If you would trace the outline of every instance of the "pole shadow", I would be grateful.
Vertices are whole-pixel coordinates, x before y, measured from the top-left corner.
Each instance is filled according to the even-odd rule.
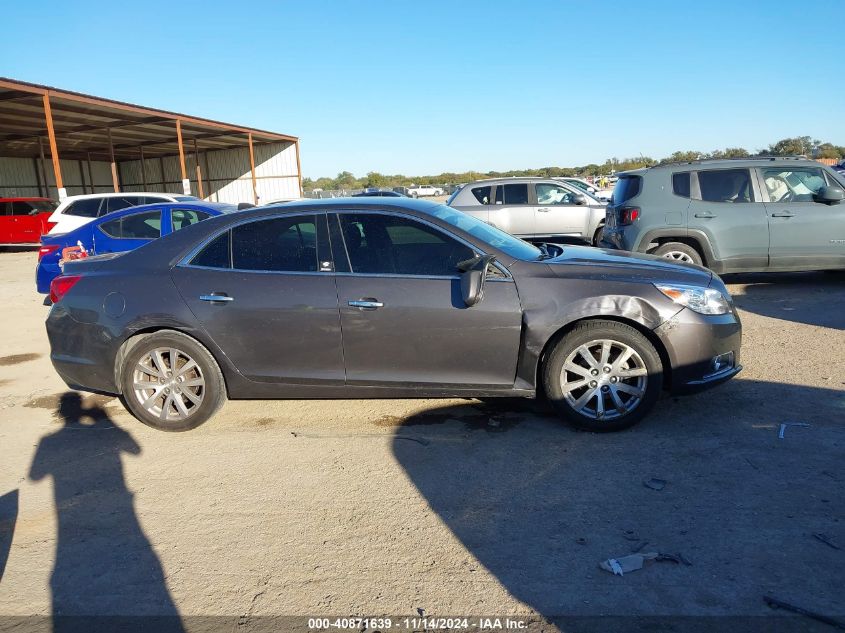
[[[845,435],[845,391],[758,381],[733,381],[716,390],[682,398],[665,397],[645,420],[627,432],[597,434],[575,431],[536,404],[486,401],[432,409],[415,415],[396,428],[392,453],[430,507],[468,551],[515,598],[564,630],[689,630],[694,624],[708,630],[770,630],[775,621],[761,597],[768,592],[813,611],[837,616],[845,612],[840,586],[845,586],[845,568],[829,563],[839,553],[812,535],[822,533],[831,542],[845,547],[845,478],[838,467]],[[693,564],[665,561],[619,577],[599,569],[599,562],[640,551],[679,555]],[[809,427],[788,427],[783,440],[777,436],[781,422],[805,422]],[[455,580],[471,585],[475,577],[456,567]],[[653,479],[662,480],[666,487],[653,490]]]
[[[122,631],[149,630],[176,632],[183,630],[178,611],[168,591],[160,561],[143,531],[135,512],[133,495],[127,488],[121,460],[122,454],[139,455],[142,450],[129,433],[116,426],[103,409],[97,406],[85,407],[79,393],[67,392],[61,396],[57,413],[62,422],[60,429],[40,441],[28,475],[34,482],[52,477],[58,529],[55,562],[51,582],[53,631],[87,631],[103,628]]]

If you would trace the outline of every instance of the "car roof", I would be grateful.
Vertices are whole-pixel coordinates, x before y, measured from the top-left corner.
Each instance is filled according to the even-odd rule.
[[[77,200],[97,198],[118,197],[130,195],[133,196],[140,196],[153,195],[174,197],[177,196],[182,196],[185,194],[165,192],[141,191],[129,191],[125,192],[112,192],[104,193],[82,194],[67,196],[62,202]]]
[[[439,203],[406,197],[378,196],[368,196],[350,197],[341,198],[319,199],[312,199],[293,201],[277,206],[266,206],[243,210],[249,212],[267,209],[292,211],[305,209],[338,209],[394,208],[398,210],[411,210],[430,215],[435,209],[445,205]]]
[[[174,202],[169,201],[128,207],[114,211],[96,218],[95,222],[99,223],[102,219],[111,219],[141,212],[158,209],[164,206],[182,209],[191,209],[201,211],[211,211],[217,214],[222,214],[234,212],[238,210],[236,205],[224,203],[212,203]]]

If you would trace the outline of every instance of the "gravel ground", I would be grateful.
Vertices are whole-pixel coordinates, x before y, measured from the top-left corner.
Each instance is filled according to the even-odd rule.
[[[746,275],[726,279],[741,309],[745,333],[740,377],[716,390],[689,397],[662,399],[653,414],[634,430],[605,436],[572,431],[535,402],[474,400],[231,401],[214,420],[188,434],[161,434],[135,422],[115,399],[85,395],[77,401],[52,370],[43,322],[48,311],[33,288],[33,252],[2,252],[0,256],[0,497],[0,615],[66,614],[179,615],[185,628],[200,628],[196,616],[220,616],[215,625],[231,631],[270,616],[465,614],[520,617],[537,625],[560,616],[621,616],[620,620],[582,620],[604,630],[634,622],[631,616],[771,616],[762,596],[770,595],[819,613],[845,619],[845,452],[845,276],[824,274]],[[680,555],[688,564],[665,561],[619,577],[601,570],[598,562],[638,551]],[[797,615],[781,622],[802,627],[814,621]],[[643,485],[652,478],[666,481],[661,491]],[[780,440],[779,425],[788,421],[810,425],[788,427]],[[728,623],[718,618],[687,622]]]

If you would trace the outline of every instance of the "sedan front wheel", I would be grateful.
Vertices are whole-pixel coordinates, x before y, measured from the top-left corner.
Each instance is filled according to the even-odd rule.
[[[623,323],[608,321],[588,321],[578,325],[554,346],[544,366],[544,388],[550,402],[563,417],[575,426],[592,431],[615,431],[630,427],[642,419],[653,408],[662,387],[663,369],[659,355],[650,341],[634,328]]]

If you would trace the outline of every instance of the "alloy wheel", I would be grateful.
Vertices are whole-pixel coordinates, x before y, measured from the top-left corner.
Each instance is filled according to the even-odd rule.
[[[184,420],[193,414],[199,407],[205,395],[205,379],[197,362],[182,350],[171,347],[153,349],[140,358],[134,369],[132,382],[135,398],[145,410],[163,422]]]
[[[680,251],[668,251],[662,256],[668,259],[685,263],[695,263],[692,257],[688,254],[684,252]]]
[[[581,345],[569,354],[564,363],[560,378],[562,391],[566,402],[581,415],[594,420],[612,420],[628,414],[639,406],[645,393],[648,382],[648,372],[642,357],[634,348],[615,340],[599,339]]]

